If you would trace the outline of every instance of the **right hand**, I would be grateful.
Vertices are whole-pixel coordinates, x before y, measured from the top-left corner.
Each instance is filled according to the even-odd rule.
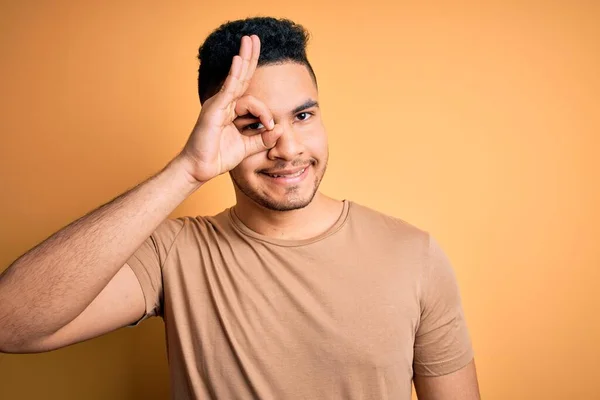
[[[281,128],[275,125],[270,111],[264,103],[249,95],[244,95],[257,66],[260,53],[260,39],[255,35],[242,37],[239,55],[234,56],[229,73],[219,92],[212,97],[205,101],[193,131],[180,155],[186,162],[188,172],[196,181],[203,183],[234,168],[244,159],[249,156],[274,147],[282,132]],[[241,134],[233,122],[237,117],[248,113],[257,117],[265,128],[259,133],[250,136]]]

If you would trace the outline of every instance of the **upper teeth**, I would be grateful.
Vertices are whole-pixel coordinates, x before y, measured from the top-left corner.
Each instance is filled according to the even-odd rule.
[[[300,175],[304,172],[306,168],[305,168],[301,170],[300,170],[295,173],[289,174],[270,174],[270,176],[275,177],[282,177],[291,178],[296,177]]]

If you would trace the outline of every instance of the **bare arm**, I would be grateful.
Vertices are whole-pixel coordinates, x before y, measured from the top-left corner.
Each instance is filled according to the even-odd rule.
[[[144,294],[133,271],[128,265],[124,265],[111,280],[108,284],[84,311],[69,323],[52,334],[40,337],[35,340],[24,342],[17,347],[7,349],[5,352],[32,353],[50,351],[93,338],[130,324],[138,320],[145,313]]]
[[[230,71],[220,91],[204,103],[195,127],[181,153],[160,172],[143,183],[62,229],[17,259],[0,277],[0,352],[36,352],[50,350],[93,337],[130,323],[141,317],[144,309],[144,300],[139,283],[126,261],[182,201],[207,181],[234,168],[245,158],[273,147],[283,132],[280,126],[274,124],[271,113],[262,102],[244,95],[258,63],[260,44],[258,36],[243,36],[239,55],[233,58]],[[234,123],[235,118],[250,113],[257,116],[266,128],[253,135],[242,135]]]
[[[187,174],[183,158],[176,158],[160,172],[143,183],[60,230],[17,259],[0,277],[0,352],[31,351],[28,346],[53,335],[80,315],[104,289],[140,245],[181,202],[201,185]],[[138,282],[130,274],[127,280],[127,271],[120,274],[115,285],[122,291],[119,299],[128,299],[128,304],[135,311],[137,303],[141,302],[135,314],[143,312],[143,300]],[[136,316],[127,314],[126,318],[109,317],[107,330],[116,329],[111,318],[116,319],[120,325],[133,322]]]
[[[414,379],[415,389],[419,400],[480,400],[479,390],[474,360],[468,364],[458,371],[445,375],[437,377],[428,377],[415,375]]]

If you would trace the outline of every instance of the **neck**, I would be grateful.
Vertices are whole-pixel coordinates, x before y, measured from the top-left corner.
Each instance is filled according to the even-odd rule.
[[[274,238],[292,240],[298,240],[309,239],[327,231],[338,220],[343,208],[343,203],[317,192],[312,201],[305,208],[289,211],[274,211],[259,205],[245,196],[238,196],[234,211],[239,220],[250,229],[259,234]]]

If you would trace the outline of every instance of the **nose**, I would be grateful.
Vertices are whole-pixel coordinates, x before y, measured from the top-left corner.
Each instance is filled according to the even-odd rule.
[[[299,138],[291,124],[287,123],[282,125],[283,132],[277,141],[275,146],[268,151],[268,158],[273,161],[278,160],[291,161],[296,159],[304,153],[304,146],[300,137]]]

